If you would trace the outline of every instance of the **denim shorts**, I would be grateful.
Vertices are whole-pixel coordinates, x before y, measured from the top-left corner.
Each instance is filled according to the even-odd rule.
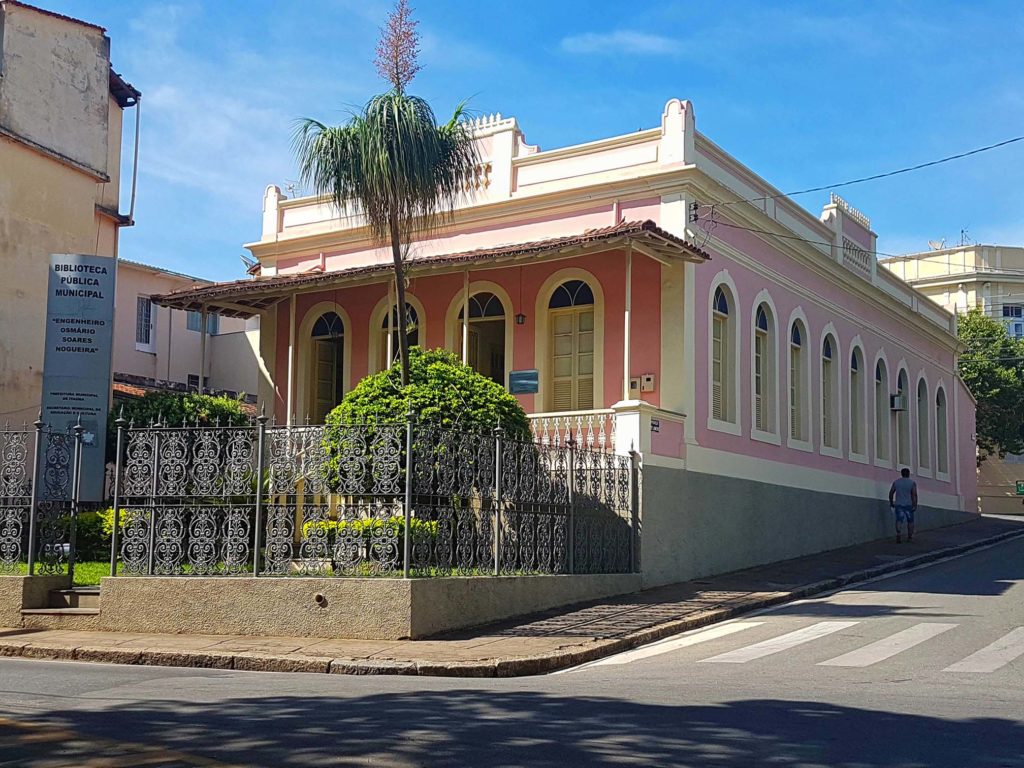
[[[914,510],[912,506],[895,505],[895,516],[897,523],[903,523],[914,524]]]

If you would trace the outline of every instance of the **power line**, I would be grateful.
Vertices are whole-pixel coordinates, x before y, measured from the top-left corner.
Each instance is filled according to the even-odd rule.
[[[986,152],[1018,142],[1024,141],[1024,135],[1022,135],[988,145],[934,160],[890,171],[857,178],[833,184],[817,186],[799,190],[725,202],[716,205],[733,205],[744,203],[760,202],[785,197],[791,197],[816,192],[831,190],[908,173]]]
[[[768,230],[758,229],[716,220],[701,219],[698,221],[707,221],[712,225],[711,229],[720,226],[756,233],[770,235],[776,238],[799,241],[815,245],[819,245],[831,248],[836,244],[826,241],[813,240],[795,235],[785,235],[776,233]],[[902,254],[894,254],[877,251],[868,251],[863,251],[870,256],[897,256]],[[706,226],[704,230],[710,234],[710,231]]]

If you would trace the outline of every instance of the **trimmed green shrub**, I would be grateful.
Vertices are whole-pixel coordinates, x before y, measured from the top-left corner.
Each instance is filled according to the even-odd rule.
[[[364,378],[325,419],[328,427],[344,424],[368,422],[389,423],[404,422],[409,411],[414,413],[418,421],[445,427],[488,432],[500,424],[509,438],[525,440],[532,439],[528,418],[516,399],[500,385],[463,364],[453,353],[442,349],[428,350],[413,347],[410,351],[410,384],[403,388],[398,363],[390,369]]]
[[[110,533],[112,529],[112,509],[106,512],[82,512],[77,516],[76,533],[76,559],[83,561],[104,560],[110,557]],[[110,517],[109,526],[103,516],[108,513]]]
[[[225,426],[238,426],[246,423],[249,419],[243,410],[241,401],[222,396],[204,395],[193,393],[149,392],[139,398],[123,401],[123,416],[129,423],[134,422],[135,426],[146,426],[158,420],[171,426],[178,426],[183,423],[207,426],[219,423]],[[113,461],[116,453],[116,421],[122,411],[122,404],[118,403],[108,415],[106,461]]]

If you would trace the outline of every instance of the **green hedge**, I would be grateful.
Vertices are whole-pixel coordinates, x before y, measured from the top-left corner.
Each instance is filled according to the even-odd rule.
[[[248,417],[242,408],[242,401],[223,396],[203,395],[195,393],[149,392],[141,397],[128,400],[117,404],[108,415],[106,457],[108,462],[114,460],[116,452],[116,421],[122,413],[125,419],[136,426],[147,426],[157,421],[172,426],[179,426],[183,423],[207,426],[219,423],[226,426],[239,426],[247,423]]]

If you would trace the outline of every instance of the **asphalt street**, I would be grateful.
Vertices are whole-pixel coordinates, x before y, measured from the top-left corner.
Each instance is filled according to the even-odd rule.
[[[944,766],[1024,766],[1024,540],[1016,540],[923,568],[681,635],[582,667],[546,677],[480,680],[253,673],[0,660],[0,766],[107,765],[183,765],[306,766],[330,765],[517,766],[663,765],[726,766],[841,766],[845,768]]]

